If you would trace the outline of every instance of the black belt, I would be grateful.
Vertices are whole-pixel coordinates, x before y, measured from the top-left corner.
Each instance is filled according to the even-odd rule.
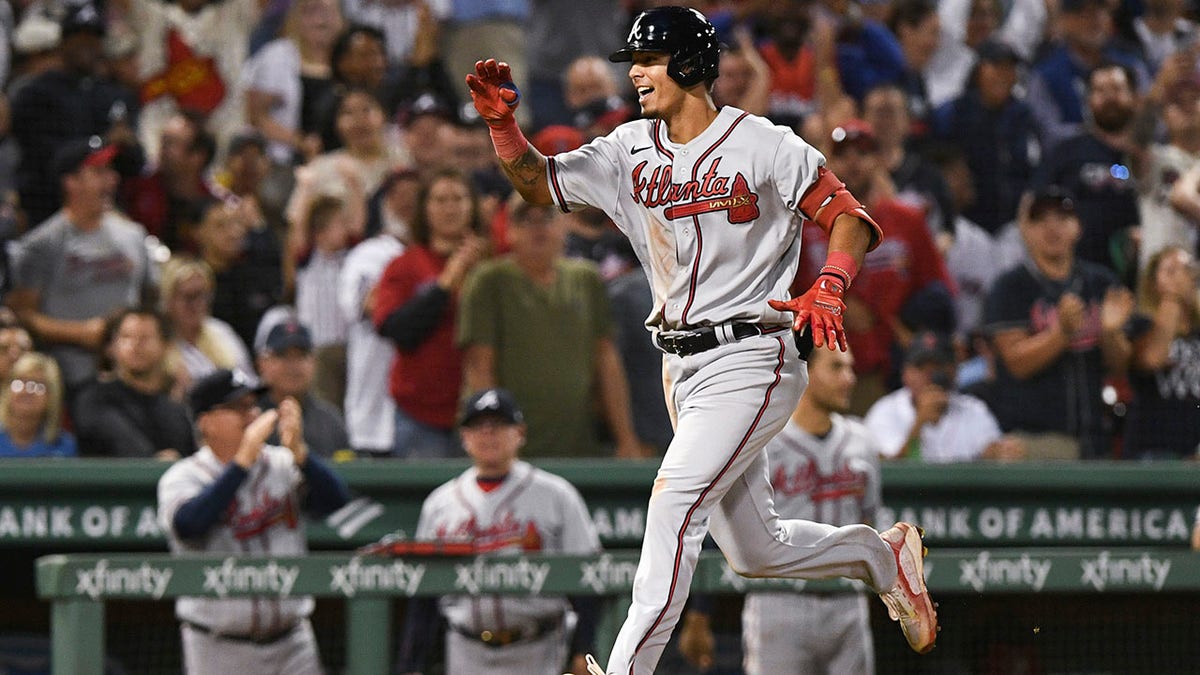
[[[655,335],[657,345],[665,352],[682,356],[689,356],[712,349],[722,344],[726,344],[769,332],[771,329],[760,324],[748,323],[729,323],[716,326],[703,326],[688,330],[659,332]]]
[[[452,624],[448,625],[451,630],[465,637],[476,641],[490,648],[498,648],[522,641],[531,641],[557,630],[561,627],[562,623],[561,619],[546,619],[537,622],[531,630],[517,630],[513,629],[473,631],[465,627]]]
[[[258,645],[262,646],[274,644],[289,636],[299,627],[300,622],[276,632],[258,636],[248,635],[236,635],[220,633],[209,627],[182,619],[181,624],[199,632],[220,640]]]

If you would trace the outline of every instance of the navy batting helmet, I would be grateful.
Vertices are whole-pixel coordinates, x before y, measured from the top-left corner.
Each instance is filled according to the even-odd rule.
[[[631,62],[634,51],[663,52],[669,54],[668,75],[685,88],[716,78],[718,74],[720,44],[714,26],[697,10],[684,7],[669,6],[649,9],[638,15],[633,24],[625,47],[609,56],[610,62]]]

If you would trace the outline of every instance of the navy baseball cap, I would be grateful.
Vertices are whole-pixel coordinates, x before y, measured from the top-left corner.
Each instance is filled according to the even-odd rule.
[[[220,406],[235,402],[249,394],[258,395],[266,391],[266,387],[261,385],[251,376],[239,370],[220,369],[196,381],[189,394],[189,402],[194,416],[198,416]]]
[[[915,335],[905,355],[906,364],[919,366],[933,363],[938,364],[954,364],[956,360],[953,344],[949,336],[944,334],[927,331]]]
[[[1064,214],[1070,215],[1075,213],[1075,206],[1073,198],[1070,192],[1057,185],[1050,185],[1038,189],[1033,193],[1028,212],[1028,220],[1039,220],[1051,211],[1057,211]]]
[[[106,34],[107,28],[104,20],[98,8],[89,1],[69,7],[60,21],[61,34],[63,38],[76,33],[88,33],[102,37]]]
[[[107,166],[111,164],[119,149],[116,145],[107,144],[98,136],[66,141],[55,151],[52,164],[57,175],[61,177],[73,174],[85,167]]]
[[[270,329],[264,344],[263,350],[277,355],[290,348],[298,348],[304,351],[312,351],[313,344],[310,332],[301,322],[291,319],[279,323]]]
[[[472,395],[464,404],[460,414],[460,425],[468,427],[482,417],[490,416],[499,418],[512,425],[522,424],[524,420],[523,414],[511,393],[503,388],[492,388],[480,391]]]
[[[1004,62],[1012,64],[1020,64],[1023,60],[1012,46],[1005,42],[997,39],[988,39],[978,46],[976,52],[978,60],[982,62],[994,62],[992,63]]]

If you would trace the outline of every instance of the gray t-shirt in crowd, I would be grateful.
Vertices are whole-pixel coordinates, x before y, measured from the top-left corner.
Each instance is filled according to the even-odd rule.
[[[21,238],[16,246],[13,272],[15,289],[33,289],[39,293],[38,311],[56,319],[81,320],[105,316],[119,308],[138,305],[144,286],[155,282],[145,241],[146,231],[142,226],[114,212],[105,213],[98,228],[88,231],[79,230],[61,210]],[[58,360],[66,386],[74,387],[95,374],[95,353],[73,345],[50,345],[45,349]]]

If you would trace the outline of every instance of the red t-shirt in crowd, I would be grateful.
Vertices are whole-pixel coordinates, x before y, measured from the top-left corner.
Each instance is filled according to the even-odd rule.
[[[456,298],[452,298],[434,329],[418,347],[411,351],[398,350],[390,371],[390,391],[398,407],[414,419],[428,425],[447,430],[453,428],[462,378],[462,352],[455,344]],[[446,260],[426,247],[414,244],[388,265],[378,284],[372,321],[378,329],[390,314],[412,299],[417,291],[429,284],[433,284],[445,267]]]
[[[868,211],[884,232],[884,241],[866,256],[864,264],[847,293],[847,299],[855,298],[867,305],[874,317],[874,323],[867,332],[854,332],[847,327],[847,341],[854,353],[856,372],[863,374],[877,372],[887,374],[892,368],[890,348],[894,339],[893,322],[898,321],[900,309],[914,293],[933,281],[940,281],[953,292],[955,287],[946,266],[931,237],[922,211],[893,199],[884,199],[868,205]],[[826,259],[828,251],[828,234],[811,223],[806,223],[802,233],[803,241],[800,266],[791,290],[794,295],[802,294],[812,285]]]

